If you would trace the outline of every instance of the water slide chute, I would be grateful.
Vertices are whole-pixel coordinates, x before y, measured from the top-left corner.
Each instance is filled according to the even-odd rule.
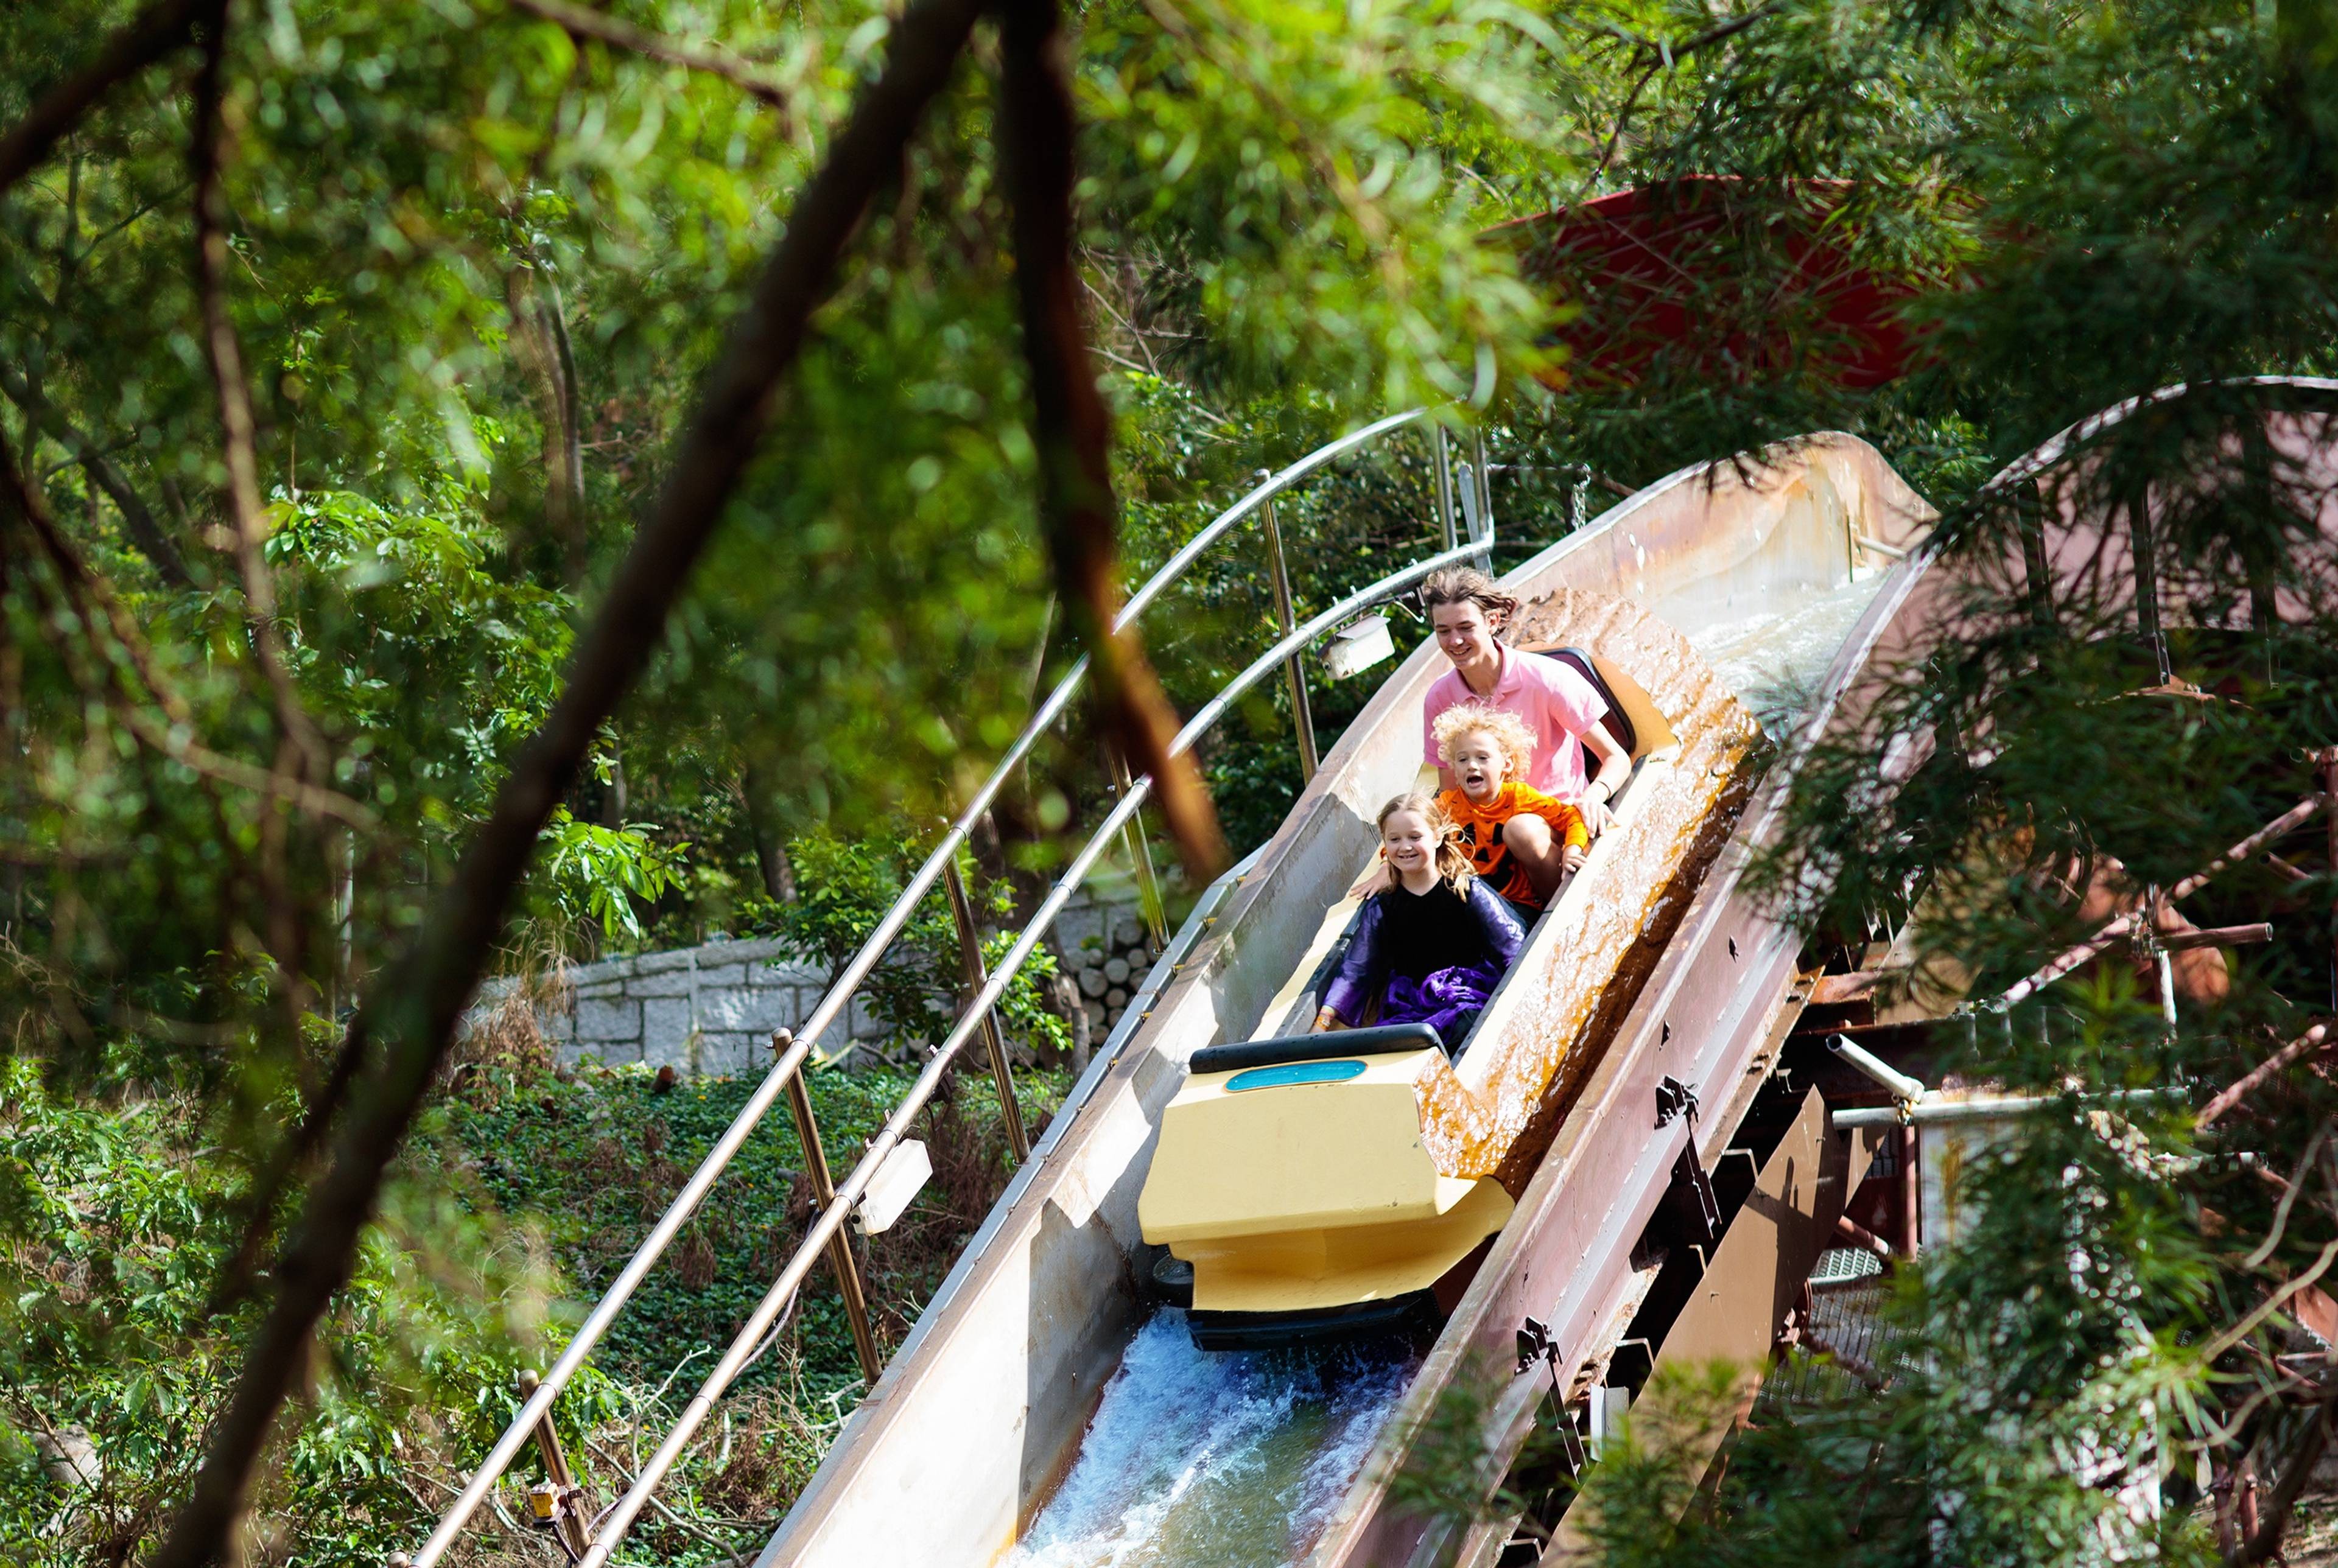
[[[1613,1114],[1618,1096],[1653,1096],[1660,1076],[1704,1086],[1711,1130],[1790,978],[1793,944],[1736,887],[1748,840],[1791,773],[1793,750],[1755,781],[1760,748],[1736,691],[1760,685],[1764,660],[1825,677],[1791,709],[1822,724],[1872,657],[1911,636],[1927,508],[1864,442],[1822,435],[1765,453],[1762,462],[1694,467],[1647,488],[1505,576],[1528,605],[1524,638],[1586,646],[1645,688],[1679,742],[1673,757],[1645,756],[1614,829],[1544,921],[1478,1027],[1478,1046],[1415,1095],[1439,1175],[1494,1183],[1514,1206],[1432,1352],[1374,1441],[1397,1462],[1422,1408],[1463,1357],[1516,1331],[1522,1302],[1541,1320],[1599,1310],[1695,1121],[1674,1120],[1660,1138],[1638,1108]],[[830,1451],[758,1564],[989,1563],[1017,1543],[1078,1458],[1083,1434],[1146,1314],[1138,1201],[1162,1123],[1197,1051],[1269,1034],[1298,1005],[1348,887],[1373,850],[1375,809],[1418,777],[1423,694],[1445,662],[1427,643],[1398,667],[1330,755],[1272,840],[1210,890],[1156,969],[1144,1021],[1084,1080]],[[1308,1549],[1323,1562],[1401,1562],[1420,1543],[1378,1487],[1342,1482],[1339,1504],[1310,1517]],[[1676,998],[1673,1016],[1652,1015],[1652,997]]]

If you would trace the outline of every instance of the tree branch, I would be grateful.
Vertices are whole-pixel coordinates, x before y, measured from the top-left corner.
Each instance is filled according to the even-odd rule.
[[[382,1180],[445,1057],[550,814],[585,759],[603,723],[632,686],[663,636],[668,614],[760,446],[777,395],[875,191],[889,180],[927,105],[945,86],[972,28],[977,0],[918,0],[894,28],[883,74],[865,91],[820,171],[802,188],[785,231],[702,394],[653,514],[643,524],[574,658],[563,694],[500,788],[491,817],[476,835],[408,953],[375,982],[350,1028],[378,1045],[334,1140],[330,1165],[309,1190],[297,1234],[277,1263],[275,1298],[249,1347],[240,1384],[214,1426],[202,1469],[151,1568],[196,1568],[226,1559],[258,1460],[301,1367],[316,1324],[349,1276],[359,1239],[374,1210]]]
[[[2333,1437],[2333,1425],[2338,1425],[2338,1400],[2326,1396],[2312,1426],[2287,1465],[2263,1508],[2259,1526],[2229,1559],[2238,1564],[2261,1563],[2277,1555],[2294,1504]]]
[[[140,709],[137,692],[121,690],[120,715],[125,726],[144,745],[206,779],[263,794],[283,783],[256,765],[216,751],[189,738],[194,720],[183,699],[159,675],[132,618],[104,583],[79,556],[50,514],[37,492],[23,478],[4,439],[0,437],[0,495],[27,526],[72,594],[75,610],[95,638],[97,619],[102,616],[145,691],[171,722],[163,725]],[[314,815],[337,820],[359,832],[378,830],[378,819],[360,804],[328,789],[294,779],[291,802]]]
[[[551,22],[575,36],[587,37],[645,57],[715,75],[775,109],[784,110],[789,103],[785,91],[778,84],[738,62],[710,50],[649,32],[591,8],[557,0],[508,0],[513,8]]]
[[[1205,878],[1225,857],[1214,813],[1192,758],[1169,755],[1177,722],[1133,632],[1115,634],[1115,505],[1110,472],[1111,426],[1079,316],[1072,220],[1074,110],[1055,0],[1001,0],[1002,81],[996,115],[1012,211],[1014,248],[1041,480],[1041,514],[1068,623],[1089,650],[1108,733],[1133,771],[1150,774],[1163,814],[1190,871]]]
[[[56,86],[0,140],[0,192],[5,192],[38,165],[49,152],[114,85],[162,59],[188,42],[197,24],[211,13],[218,0],[157,0],[109,41],[93,62]]]
[[[2196,1132],[2206,1129],[2266,1081],[2320,1045],[2330,1036],[2331,1025],[2325,1024],[2313,1026],[2297,1039],[2287,1044],[2209,1101],[2196,1118]]]
[[[1669,71],[1679,59],[1744,32],[1778,9],[1778,0],[1772,0],[1754,11],[1719,24],[1677,45],[1634,38],[1636,52],[1645,51],[1651,60],[1635,81],[1617,113],[1616,124],[1586,184],[1595,183],[1606,172],[1619,145],[1623,133],[1644,90],[1660,71]]]
[[[181,590],[193,587],[193,580],[182,556],[144,501],[120,471],[84,433],[73,426],[10,367],[0,364],[0,391],[19,407],[37,429],[65,448],[97,487],[112,500],[131,538],[167,583]]]
[[[264,548],[267,526],[258,478],[254,427],[241,348],[226,303],[227,246],[223,191],[223,75],[229,0],[213,0],[212,12],[202,29],[203,56],[194,84],[190,162],[192,171],[198,282],[205,350],[214,380],[233,527],[233,552],[249,608],[255,654],[274,699],[279,722],[303,759],[302,775],[312,784],[322,784],[329,759],[324,739],[303,708],[292,680]]]

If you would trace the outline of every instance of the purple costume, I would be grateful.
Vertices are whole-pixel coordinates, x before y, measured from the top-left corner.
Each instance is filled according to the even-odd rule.
[[[1425,1022],[1435,1027],[1455,1056],[1499,981],[1522,950],[1528,933],[1512,907],[1480,878],[1472,877],[1466,898],[1441,881],[1427,894],[1415,895],[1398,886],[1367,899],[1343,957],[1324,992],[1323,1002],[1344,1024]],[[1367,1018],[1372,1002],[1380,1003],[1377,1018]]]

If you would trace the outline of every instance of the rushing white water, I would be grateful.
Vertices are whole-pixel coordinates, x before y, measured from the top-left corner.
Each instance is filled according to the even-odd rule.
[[[1742,698],[1773,735],[1807,709],[1844,641],[1872,599],[1887,573],[1881,567],[1867,567],[1832,589],[1814,589],[1783,601],[1773,598],[1762,611],[1737,620],[1706,625],[1686,632],[1692,646]]]
[[[1376,1344],[1262,1353],[1204,1353],[1192,1346],[1182,1312],[1165,1308],[1140,1328],[1102,1397],[1072,1470],[1001,1568],[1282,1568],[1304,1555],[1354,1478],[1384,1419],[1409,1384],[1419,1359],[1404,1348]]]

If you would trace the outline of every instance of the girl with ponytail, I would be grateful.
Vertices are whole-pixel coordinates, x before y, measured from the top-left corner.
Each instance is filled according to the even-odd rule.
[[[1375,1024],[1419,1022],[1430,1024],[1456,1058],[1495,987],[1525,945],[1526,929],[1508,903],[1471,872],[1469,853],[1459,842],[1457,830],[1432,796],[1410,792],[1390,800],[1377,818],[1390,885],[1367,899],[1347,951],[1328,986],[1314,1026],[1318,1031]]]

